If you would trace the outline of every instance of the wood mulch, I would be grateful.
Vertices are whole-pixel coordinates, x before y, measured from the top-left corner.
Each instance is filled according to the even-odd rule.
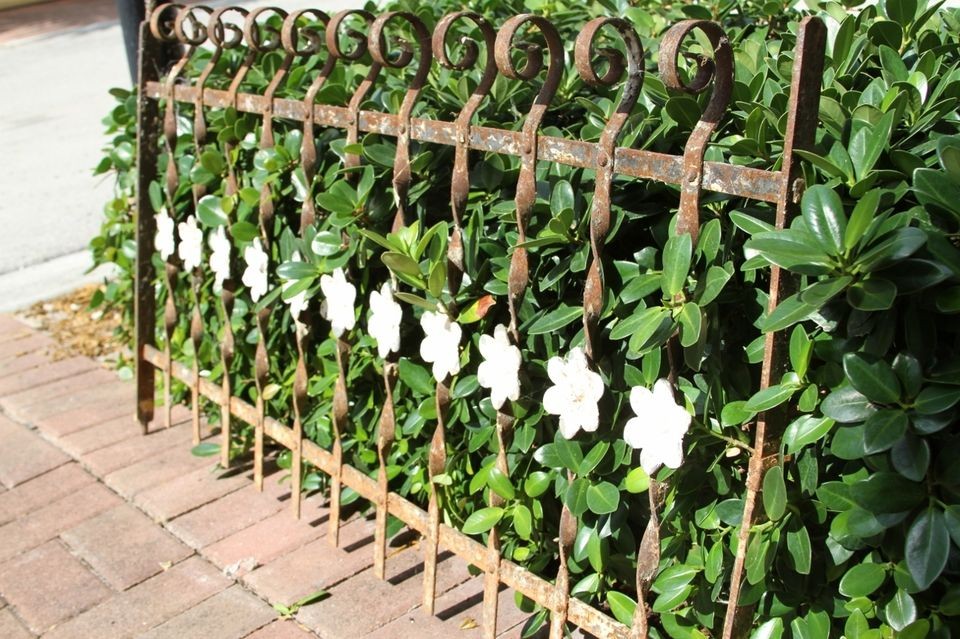
[[[108,310],[90,309],[90,302],[95,292],[103,287],[98,285],[89,285],[54,299],[38,303],[17,314],[27,324],[49,334],[55,343],[48,354],[53,361],[78,356],[90,357],[106,364],[117,366],[124,359],[129,359],[114,334],[123,319],[119,309]]]

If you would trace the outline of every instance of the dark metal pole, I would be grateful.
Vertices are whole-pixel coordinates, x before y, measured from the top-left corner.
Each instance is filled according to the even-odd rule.
[[[138,48],[140,23],[145,20],[145,4],[143,0],[115,0],[119,19],[121,26],[128,65],[132,83],[136,85],[137,79]]]

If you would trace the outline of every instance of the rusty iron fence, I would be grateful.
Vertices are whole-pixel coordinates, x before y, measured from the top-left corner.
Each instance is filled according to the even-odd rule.
[[[541,161],[596,170],[591,219],[591,265],[587,272],[583,307],[587,357],[594,349],[603,288],[599,266],[604,239],[610,224],[610,195],[615,174],[680,186],[677,233],[698,234],[701,194],[714,192],[776,204],[776,228],[784,228],[795,215],[804,186],[796,150],[811,148],[816,131],[825,42],[825,25],[816,18],[805,18],[798,26],[782,160],[777,171],[704,161],[706,148],[732,97],[733,51],[720,25],[705,20],[684,20],[668,30],[660,47],[659,72],[667,88],[694,93],[710,89],[713,93],[680,156],[617,146],[618,137],[639,95],[644,75],[642,46],[630,23],[620,18],[595,18],[584,27],[575,43],[575,69],[590,86],[614,86],[623,80],[620,102],[596,143],[548,136],[538,132],[543,117],[565,73],[564,47],[551,22],[533,14],[516,15],[497,29],[481,16],[464,10],[444,17],[432,32],[413,14],[349,10],[330,16],[313,9],[288,13],[272,8],[253,10],[165,4],[156,7],[142,27],[139,67],[136,323],[138,419],[145,433],[154,415],[155,369],[164,373],[166,420],[170,422],[170,380],[181,380],[191,392],[193,438],[200,441],[200,397],[220,405],[222,428],[222,464],[228,466],[232,418],[253,424],[255,482],[262,485],[265,437],[292,452],[292,508],[299,517],[302,463],[308,462],[330,477],[329,540],[336,546],[341,523],[340,494],[348,486],[376,507],[375,571],[384,576],[387,515],[393,515],[424,537],[423,609],[433,614],[438,551],[448,549],[485,573],[483,636],[497,635],[497,592],[503,583],[551,611],[550,637],[560,638],[569,622],[598,637],[646,637],[649,607],[643,602],[659,562],[659,524],[654,507],[638,551],[637,587],[639,601],[631,628],[571,595],[567,563],[578,525],[567,507],[562,510],[559,541],[560,568],[553,583],[502,557],[497,529],[491,529],[486,545],[442,523],[436,496],[431,497],[427,511],[388,489],[385,461],[395,426],[391,394],[396,378],[396,362],[388,361],[383,375],[387,397],[378,440],[379,474],[375,480],[342,461],[341,433],[346,424],[348,392],[344,366],[350,345],[338,337],[332,451],[304,438],[301,418],[307,401],[306,336],[298,330],[292,426],[266,416],[262,399],[252,404],[233,394],[227,373],[220,384],[200,376],[195,357],[192,367],[171,359],[170,340],[179,315],[172,295],[167,295],[164,312],[165,348],[156,347],[156,276],[151,261],[155,221],[147,191],[158,174],[159,156],[176,148],[178,104],[194,105],[194,143],[202,146],[206,133],[204,108],[230,108],[263,116],[259,148],[272,146],[274,118],[303,122],[301,164],[308,181],[315,177],[315,128],[345,129],[348,144],[357,142],[359,132],[372,132],[397,139],[393,179],[397,205],[394,229],[404,224],[406,200],[411,180],[410,141],[453,147],[451,263],[462,272],[460,221],[467,205],[469,152],[482,151],[521,158],[515,205],[520,243],[536,196],[536,166]],[[487,53],[481,79],[454,122],[411,117],[434,59],[446,68],[464,70],[479,62],[478,41],[464,40],[466,54],[455,63],[447,54],[447,38],[452,25],[466,20],[480,36]],[[740,635],[738,601],[754,510],[764,472],[775,464],[785,420],[772,411],[756,419],[743,516],[722,636]],[[512,80],[532,81],[544,70],[544,48],[521,42],[518,33],[531,27],[541,33],[549,58],[543,83],[518,132],[472,125],[472,120],[499,73]],[[317,95],[335,65],[357,61],[368,52],[373,62],[346,107],[317,103]],[[395,71],[414,63],[416,70],[397,114],[360,109],[381,71]],[[329,55],[301,101],[276,98],[276,90],[297,59],[325,49]],[[286,54],[263,95],[239,92],[241,82],[263,53],[280,49]],[[513,250],[509,273],[510,335],[518,341],[517,304],[528,283],[526,250],[519,246]],[[699,29],[713,47],[713,56],[695,58],[696,73],[685,83],[678,67],[683,39]],[[766,338],[760,384],[766,389],[784,372],[784,335],[770,332]],[[444,409],[450,390],[441,382],[437,386],[438,419],[429,458],[429,476],[444,472]],[[222,52],[237,48],[243,56],[226,91],[204,86]],[[259,332],[254,375],[258,392],[265,386],[269,359],[265,339],[267,310],[256,317]],[[393,21],[405,23],[417,41],[404,43],[398,56],[387,55],[384,27]],[[791,281],[774,265],[770,276],[769,311],[790,292]],[[213,52],[203,71],[192,81],[180,76],[203,45]],[[259,203],[261,237],[266,243],[274,210],[267,186]],[[511,416],[498,412],[499,468],[508,471],[504,442],[510,431]],[[623,52],[594,47],[600,30],[611,29],[623,40]],[[220,349],[225,372],[233,356],[234,337],[227,321]],[[205,329],[198,308],[191,309],[190,338],[198,348]],[[171,200],[180,182],[175,162],[166,163],[165,192]],[[301,213],[301,234],[317,217],[309,197]],[[265,29],[257,20],[269,14],[283,19],[282,29]],[[163,276],[168,287],[175,286],[178,266],[168,261]],[[234,292],[225,285],[221,309],[229,318]],[[160,65],[160,58],[175,45],[179,51],[171,65]],[[300,27],[304,17],[324,25],[324,33]],[[366,35],[345,26],[347,18],[367,24]],[[590,59],[599,54],[608,61],[602,75]],[[341,32],[355,42],[351,52],[340,48]],[[237,176],[227,175],[227,194],[237,192]],[[345,166],[358,167],[360,156],[346,154]],[[649,492],[652,501],[664,498],[654,481]],[[204,195],[203,186],[193,185],[193,205]],[[518,50],[526,58],[523,67],[513,64]],[[491,493],[491,506],[501,498]]]

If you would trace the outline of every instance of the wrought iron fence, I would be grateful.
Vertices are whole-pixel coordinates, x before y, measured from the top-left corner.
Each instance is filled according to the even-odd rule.
[[[376,510],[375,571],[383,577],[388,513],[425,537],[423,608],[433,614],[438,550],[448,549],[485,573],[483,636],[497,635],[497,591],[503,583],[551,611],[550,637],[559,638],[568,622],[600,637],[647,637],[646,595],[659,563],[659,532],[655,506],[638,551],[637,586],[640,601],[630,628],[571,595],[567,565],[577,525],[567,506],[562,510],[559,541],[560,568],[552,583],[501,557],[498,529],[491,529],[486,546],[442,522],[435,494],[426,511],[389,489],[385,462],[395,427],[391,395],[397,376],[396,361],[388,361],[383,372],[387,401],[378,432],[379,474],[375,480],[342,461],[341,434],[346,425],[348,391],[344,368],[349,344],[338,338],[332,451],[303,437],[302,419],[307,401],[306,334],[298,330],[292,427],[266,416],[262,392],[267,382],[266,310],[257,314],[258,339],[254,374],[259,397],[254,406],[234,393],[227,373],[219,385],[201,376],[196,357],[191,367],[171,359],[170,342],[178,315],[173,295],[167,295],[164,313],[165,347],[156,347],[155,275],[151,260],[155,221],[147,190],[157,175],[159,155],[176,147],[178,102],[194,105],[194,142],[201,147],[206,134],[204,108],[230,108],[263,116],[259,148],[272,148],[274,118],[303,122],[301,162],[307,180],[313,180],[317,159],[313,141],[316,127],[343,129],[349,145],[364,131],[396,138],[393,180],[397,206],[394,228],[403,226],[411,180],[410,141],[455,147],[451,200],[453,230],[450,243],[451,287],[456,287],[462,274],[460,227],[468,193],[468,162],[470,150],[520,157],[515,206],[520,243],[535,199],[537,162],[548,162],[596,170],[590,223],[591,263],[585,280],[583,310],[587,357],[593,354],[603,293],[600,269],[604,239],[610,227],[610,195],[615,174],[680,186],[678,233],[698,234],[701,194],[712,191],[776,204],[776,228],[784,228],[796,213],[804,186],[796,150],[811,148],[816,130],[826,29],[817,18],[805,18],[798,26],[782,160],[778,171],[705,161],[705,150],[732,97],[733,71],[732,49],[720,25],[706,20],[684,20],[668,30],[660,46],[659,72],[667,88],[694,93],[711,89],[710,101],[679,156],[617,146],[619,136],[640,92],[644,74],[641,44],[629,21],[617,18],[595,18],[584,27],[575,43],[575,69],[589,86],[615,86],[625,75],[620,101],[597,143],[543,135],[539,126],[565,72],[563,45],[552,23],[531,13],[512,17],[497,29],[481,16],[466,10],[445,16],[431,33],[421,20],[409,13],[372,14],[354,9],[329,16],[316,9],[294,12],[160,5],[142,26],[139,68],[136,326],[138,419],[145,433],[154,415],[155,368],[163,372],[169,426],[171,379],[182,381],[191,391],[194,440],[200,440],[200,397],[220,405],[223,466],[228,466],[232,418],[253,424],[255,483],[262,486],[265,437],[292,452],[292,504],[299,517],[302,463],[309,462],[331,478],[329,540],[336,546],[341,523],[340,494],[345,485],[374,504]],[[447,40],[452,24],[470,22],[488,51],[481,79],[454,122],[411,117],[433,61],[447,68],[464,70],[478,63],[479,43],[466,40],[464,57],[454,62],[447,54]],[[771,411],[756,420],[743,517],[731,580],[723,637],[737,635],[738,601],[755,505],[764,471],[776,463],[784,422]],[[520,44],[519,32],[532,27],[541,33],[549,57],[544,81],[518,132],[471,124],[498,74],[529,83],[544,69],[543,47]],[[412,65],[417,69],[396,114],[360,109],[381,71]],[[373,62],[346,107],[317,103],[317,96],[335,65],[357,61],[368,52]],[[326,61],[301,101],[276,98],[276,91],[296,60],[326,48]],[[528,284],[526,248],[515,247],[509,268],[510,338],[519,340],[516,306]],[[240,85],[262,53],[283,50],[282,61],[263,95],[239,92]],[[677,67],[684,38],[699,29],[713,47],[713,57],[698,57],[694,77],[687,83]],[[430,452],[429,476],[443,472],[445,462],[444,421],[449,389],[441,382],[436,387],[438,418]],[[766,389],[784,370],[783,335],[771,332],[765,339],[761,384]],[[221,53],[230,49],[242,50],[242,58],[226,91],[204,86]],[[601,50],[608,62],[602,74],[592,62],[598,32],[609,27],[623,40],[623,51]],[[391,22],[404,22],[417,41],[403,44],[398,56],[387,54],[384,28]],[[787,295],[791,284],[775,265],[770,275],[769,310]],[[498,467],[508,471],[504,442],[512,425],[509,413],[497,412]],[[181,75],[204,44],[213,52],[202,73],[190,83]],[[259,208],[261,236],[266,243],[274,211],[268,187],[263,188]],[[227,321],[220,351],[225,372],[234,354],[234,337]],[[205,329],[197,306],[191,311],[190,338],[198,349]],[[175,162],[166,166],[165,191],[170,200],[181,182]],[[160,70],[160,53],[178,44],[181,54],[167,70]],[[315,221],[313,203],[306,197],[301,215],[301,232]],[[283,18],[283,29],[265,29],[257,20],[268,14]],[[167,260],[164,276],[167,288],[176,287],[177,265]],[[234,292],[224,287],[221,311],[229,318]],[[305,17],[325,25],[324,34],[298,26]],[[344,27],[347,18],[368,24],[366,35]],[[343,29],[356,45],[350,52],[341,48],[339,35]],[[236,175],[227,175],[227,194],[238,191]],[[345,167],[358,167],[361,157],[347,152]],[[663,499],[662,487],[651,485],[650,500]],[[194,204],[204,195],[203,185],[192,185]],[[519,68],[513,60],[518,48],[526,58]],[[491,506],[502,500],[491,492]]]

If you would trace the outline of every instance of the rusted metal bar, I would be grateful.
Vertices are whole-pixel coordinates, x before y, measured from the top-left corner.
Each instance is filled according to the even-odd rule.
[[[798,212],[804,187],[800,162],[794,150],[809,150],[813,147],[818,119],[820,91],[823,70],[826,30],[824,23],[816,17],[805,17],[800,25],[795,51],[786,129],[775,225],[777,229],[785,229]],[[777,457],[783,432],[788,421],[787,407],[782,407],[759,414],[754,429],[754,446],[748,470],[747,491],[735,559],[731,575],[729,600],[724,621],[723,638],[728,639],[745,635],[750,630],[739,600],[751,527],[755,518],[755,506],[761,490],[763,476],[769,468],[780,463]],[[760,388],[764,389],[776,383],[785,371],[786,336],[783,330],[766,334]],[[795,281],[774,264],[771,268],[768,313],[772,313],[782,299],[786,298],[795,286]]]
[[[777,203],[780,181],[779,172],[716,162],[703,162],[702,190],[768,202]],[[643,150],[617,147],[615,157],[618,175],[679,185],[683,175],[683,157]],[[539,160],[583,168],[595,168],[599,152],[597,143],[538,135],[537,153]],[[521,157],[522,133],[481,126],[472,126],[466,143],[468,149]],[[456,145],[457,131],[455,123],[413,117],[410,126],[410,139],[451,146]],[[397,137],[400,128],[397,115],[359,110],[357,116],[357,130]],[[348,108],[326,105],[314,105],[314,118],[317,125],[348,129],[350,118]],[[276,99],[274,106],[275,117],[303,121],[305,110],[301,101]],[[263,96],[242,93],[237,96],[237,110],[243,112],[262,113]],[[225,91],[210,89],[204,92],[204,104],[209,107],[222,108],[229,105]],[[174,95],[178,101],[195,102],[196,95],[192,87],[176,86]],[[147,84],[147,96],[160,97],[159,86],[152,82]]]
[[[162,127],[167,157],[164,186],[165,206],[171,227],[176,228],[176,211],[175,200],[179,179],[176,163],[177,128],[176,115],[177,102],[173,91],[175,83],[192,56],[194,47],[184,48],[180,57],[165,75],[163,94],[165,105]],[[167,292],[164,316],[166,366],[164,370],[164,405],[165,427],[169,428],[172,423],[172,381],[170,369],[172,358],[172,339],[178,320],[175,298],[179,269],[175,250],[166,258],[164,275]],[[159,7],[150,17],[150,33],[157,42],[172,42],[176,39],[175,26],[176,14],[171,15],[171,10],[179,10],[181,5],[170,4]],[[198,399],[194,392],[191,398],[192,414],[196,414]],[[197,423],[195,419],[194,428],[196,433]]]
[[[445,68],[464,72],[476,64],[480,52],[477,41],[465,37],[460,40],[463,50],[461,58],[454,62],[447,53],[447,39],[450,28],[457,22],[466,20],[472,22],[480,33],[485,45],[486,61],[481,79],[462,109],[456,120],[457,131],[451,187],[451,214],[453,227],[448,240],[447,269],[447,286],[452,298],[456,296],[464,274],[462,224],[469,192],[468,140],[473,116],[488,94],[496,77],[497,69],[494,54],[496,31],[481,15],[468,11],[462,11],[446,15],[438,24],[433,34],[433,48],[436,59]],[[500,580],[499,559],[499,535],[494,528],[488,535],[488,553],[495,569],[485,574],[482,630],[485,639],[496,637]],[[503,473],[508,473],[502,430],[498,427],[498,440],[500,444],[498,455],[498,467]],[[490,502],[493,507],[499,497],[491,492]],[[439,539],[439,530],[430,532]],[[439,529],[439,516],[436,523]]]
[[[517,243],[512,252],[508,275],[508,302],[510,321],[507,331],[514,346],[521,347],[519,312],[529,281],[530,271],[525,247],[527,222],[536,199],[536,169],[539,156],[538,140],[540,124],[559,86],[564,68],[564,49],[556,28],[548,20],[533,14],[522,14],[507,20],[497,33],[494,55],[499,71],[507,78],[529,82],[539,74],[545,64],[543,46],[527,42],[523,48],[525,58],[521,67],[515,65],[512,54],[520,48],[515,41],[522,29],[534,27],[545,40],[548,58],[544,81],[525,119],[520,134],[521,160],[515,197],[517,232]],[[561,639],[568,616],[569,579],[566,559],[575,535],[576,523],[565,503],[562,509],[559,545],[560,563],[554,596],[556,605],[551,620],[550,639]],[[499,529],[495,526],[488,532],[488,559],[492,566],[485,585],[485,633],[487,637],[496,636],[496,607],[501,560]],[[506,448],[512,436],[514,418],[508,404],[506,409],[498,409],[496,431],[498,445],[497,468],[509,477]],[[503,499],[491,489],[489,497],[492,506],[502,506]]]
[[[158,160],[159,102],[148,97],[147,84],[159,80],[160,42],[153,38],[148,22],[143,22],[139,29],[141,46],[139,50],[137,110],[138,140],[136,156],[137,176],[135,211],[136,245],[134,296],[135,339],[136,419],[145,435],[154,416],[155,398],[155,369],[144,360],[144,349],[155,344],[156,317],[155,310],[156,299],[155,272],[152,261],[156,228],[154,213],[148,194],[150,184],[156,175]]]
[[[302,310],[296,315],[298,309],[290,308],[294,316],[297,357],[292,398],[294,417],[291,473],[294,479],[291,490],[292,509],[296,517],[300,518],[302,498],[303,421],[307,408],[308,373],[306,363],[306,353],[309,343],[309,327],[312,323],[312,313],[307,309]],[[285,18],[281,33],[281,42],[287,54],[283,65],[288,67],[287,58],[308,56],[317,53],[321,49],[322,34],[309,27],[300,28],[297,21],[307,16],[326,26],[329,22],[329,17],[321,11],[308,9],[293,12]],[[308,187],[301,210],[299,233],[302,238],[314,222],[316,214],[313,205],[312,186],[315,175],[316,153],[313,121],[309,116],[304,122],[301,150],[301,165]],[[304,99],[305,105],[312,105],[318,92],[329,76],[336,59],[328,55],[326,62],[308,90]],[[301,47],[298,40],[302,37],[306,39],[306,44]],[[307,109],[308,116],[312,114],[312,109]]]

